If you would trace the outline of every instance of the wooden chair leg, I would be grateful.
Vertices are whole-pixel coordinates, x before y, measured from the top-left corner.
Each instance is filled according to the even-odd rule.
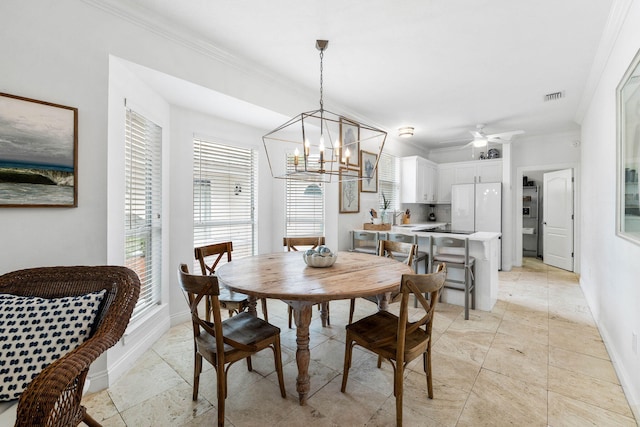
[[[288,326],[291,330],[292,326],[292,320],[293,314],[291,306],[288,306]]]
[[[223,427],[225,423],[225,419],[224,417],[225,411],[226,387],[226,374],[223,366],[221,367],[216,367],[217,373],[217,402],[218,406],[217,410],[218,414],[218,426]]]
[[[268,322],[268,315],[267,304],[267,300],[266,298],[262,298],[261,300],[263,316],[265,321]]]
[[[433,399],[432,373],[431,366],[431,352],[429,347],[426,352],[423,354],[423,358],[424,368],[427,379],[428,393],[428,398]]]
[[[345,350],[344,363],[343,377],[342,381],[341,392],[344,393],[346,389],[347,379],[348,381],[348,375],[351,364],[352,352],[353,346],[350,340],[347,337],[347,342]]]
[[[248,371],[252,372],[252,363],[251,356],[249,356],[246,358]]]
[[[199,386],[199,378],[202,368],[202,356],[196,352],[195,355],[194,372],[193,393],[192,400],[197,401]]]
[[[99,423],[85,411],[85,413],[82,420],[83,423],[90,427],[101,427],[103,426]]]
[[[274,346],[273,346],[275,362],[275,368],[277,373],[279,385],[282,397],[286,399],[286,394],[283,376],[283,370],[281,356],[280,338],[278,334],[276,337],[276,342]]]
[[[348,320],[349,325],[350,324],[352,323],[353,319],[354,312],[355,308],[355,300],[353,297],[350,301],[349,322]]]
[[[322,326],[325,327],[330,326],[330,320],[329,303],[328,302],[324,303],[318,304],[319,309],[321,308],[326,314],[326,320],[321,315]]]
[[[403,409],[403,368],[401,365],[396,367],[394,378],[394,392],[396,399],[396,427],[402,427]]]

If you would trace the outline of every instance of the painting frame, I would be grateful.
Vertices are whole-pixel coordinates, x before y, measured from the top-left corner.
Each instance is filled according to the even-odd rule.
[[[371,193],[378,193],[378,170],[377,166],[378,158],[378,154],[362,150],[360,153],[360,175],[362,178],[360,181],[360,192]]]
[[[339,171],[339,213],[359,213],[360,209],[360,193],[358,185],[359,182],[358,177],[358,170],[350,169],[351,168],[341,167]],[[348,178],[353,177],[353,180]]]
[[[349,167],[359,167],[360,137],[360,125],[356,122],[348,119],[344,117],[340,117],[340,144],[339,153],[340,164]],[[347,148],[351,154],[347,160],[344,154]]]
[[[77,108],[0,92],[0,208],[27,207],[78,207],[78,112]]]
[[[638,50],[616,89],[617,119],[616,127],[617,171],[616,235],[640,246],[640,203],[639,199],[640,151],[640,117],[637,113],[640,106],[640,50]]]

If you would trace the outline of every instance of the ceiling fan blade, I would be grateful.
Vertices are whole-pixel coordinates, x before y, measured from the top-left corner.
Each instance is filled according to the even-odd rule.
[[[461,149],[468,148],[466,147],[472,146],[474,141],[471,141],[466,144],[455,148]]]
[[[490,135],[486,135],[490,142],[491,141],[504,141],[502,142],[510,141],[513,136],[526,133],[522,130],[515,130],[517,131],[513,131],[500,133]]]

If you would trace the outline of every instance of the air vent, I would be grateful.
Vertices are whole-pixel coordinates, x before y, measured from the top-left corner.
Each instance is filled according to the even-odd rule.
[[[556,92],[547,94],[544,96],[544,100],[545,102],[550,101],[555,101],[565,97],[564,91],[559,91],[561,92]]]

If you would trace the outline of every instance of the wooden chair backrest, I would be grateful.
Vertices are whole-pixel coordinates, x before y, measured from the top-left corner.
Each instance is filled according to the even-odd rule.
[[[398,342],[396,363],[403,363],[406,335],[414,333],[418,328],[423,328],[425,342],[430,339],[432,330],[435,308],[446,278],[446,264],[440,263],[434,273],[426,274],[402,274],[400,293],[400,311],[398,323],[397,342]],[[417,306],[423,308],[425,313],[421,318],[413,322],[408,322],[409,310],[409,301],[412,293],[420,304]],[[425,299],[424,293],[429,294],[429,300]]]
[[[378,255],[390,258],[393,258],[399,254],[404,254],[406,258],[402,261],[406,264],[411,266],[417,252],[417,245],[412,243],[397,242],[386,240],[380,240],[378,243]]]
[[[218,243],[194,248],[195,259],[199,261],[201,269],[202,275],[214,275],[217,266],[225,254],[227,255],[227,262],[232,261],[232,256],[233,246],[231,241]],[[207,264],[207,258],[216,255],[218,255],[211,264]]]
[[[178,280],[181,287],[187,294],[190,311],[192,315],[192,320],[194,337],[198,337],[202,330],[216,338],[216,349],[218,357],[218,363],[224,365],[225,345],[230,346],[239,350],[255,352],[257,347],[243,344],[224,336],[222,329],[222,321],[220,311],[219,292],[219,285],[217,276],[213,275],[195,275],[189,274],[187,264],[181,264],[178,270]],[[211,310],[213,314],[213,322],[206,321],[205,319],[201,318],[198,312],[198,306],[204,298],[210,299],[212,305]]]
[[[325,240],[324,236],[312,236],[308,237],[283,237],[283,246],[287,248],[287,251],[299,251],[298,246],[308,246],[314,249],[319,246],[325,244]]]

